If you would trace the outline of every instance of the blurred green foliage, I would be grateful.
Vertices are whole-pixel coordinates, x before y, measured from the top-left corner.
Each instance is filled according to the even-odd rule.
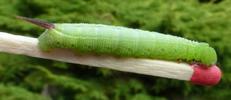
[[[115,71],[107,69],[103,69],[80,65],[66,63],[42,59],[35,58],[19,55],[0,53],[0,100],[31,100],[36,98],[38,100],[98,100],[182,100],[205,100],[209,99],[216,100],[225,100],[231,98],[231,73],[231,44],[230,46],[231,38],[231,0],[0,0],[0,30],[22,35],[36,37],[40,35],[44,30],[35,26],[13,18],[16,15],[42,19],[52,22],[59,23],[66,23],[70,22],[75,23],[97,23],[113,25],[117,25],[154,31],[181,36],[189,39],[207,42],[216,49],[218,56],[218,64],[223,71],[223,77],[221,83],[213,87],[207,87],[192,85],[187,82],[129,73]]]

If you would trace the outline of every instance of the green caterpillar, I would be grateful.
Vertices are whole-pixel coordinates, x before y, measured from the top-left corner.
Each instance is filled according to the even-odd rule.
[[[48,51],[57,48],[64,48],[73,50],[77,52],[84,53],[89,53],[110,55],[114,56],[123,57],[145,58],[152,59],[156,59],[174,61],[184,61],[188,63],[195,63],[193,62],[201,63],[206,65],[210,65],[215,64],[217,60],[217,56],[215,50],[206,43],[202,43],[189,40],[183,38],[170,35],[161,34],[161,33],[147,31],[116,26],[103,25],[97,24],[73,24],[69,23],[57,24],[53,24],[33,19],[22,17],[18,17],[20,18],[43,27],[47,29],[39,38],[39,45],[40,49],[44,51]]]

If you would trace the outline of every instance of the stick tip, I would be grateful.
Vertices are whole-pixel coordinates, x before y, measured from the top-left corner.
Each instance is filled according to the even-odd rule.
[[[190,65],[193,67],[194,71],[193,75],[192,76],[190,81],[194,84],[201,85],[205,85],[210,86],[218,84],[221,79],[222,75],[222,73],[220,69],[215,65],[210,66],[212,67],[207,67],[203,65],[197,64],[192,64],[194,65]]]

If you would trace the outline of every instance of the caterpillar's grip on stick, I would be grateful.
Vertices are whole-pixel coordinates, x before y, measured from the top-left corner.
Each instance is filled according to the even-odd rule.
[[[201,85],[215,85],[220,82],[221,76],[221,72],[219,68],[215,65],[212,65],[212,67],[204,67],[203,65],[199,65],[197,64],[191,65],[184,63],[179,63],[167,61],[157,60],[146,59],[124,58],[118,58],[110,56],[104,56],[88,55],[76,54],[69,50],[60,49],[56,49],[50,52],[45,52],[41,51],[38,47],[38,42],[37,38],[25,37],[26,36],[13,35],[8,33],[2,32],[0,32],[0,52],[4,52],[8,53],[19,54],[35,57],[48,59],[62,61],[70,63],[73,63],[86,65],[98,67],[102,67],[116,70],[135,73],[162,77],[174,79],[190,81],[191,83]]]

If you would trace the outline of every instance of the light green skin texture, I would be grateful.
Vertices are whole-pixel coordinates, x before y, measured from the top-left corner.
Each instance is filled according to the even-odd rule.
[[[174,61],[184,61],[190,63],[197,62],[208,65],[215,64],[217,60],[217,56],[215,50],[206,43],[201,43],[189,40],[183,38],[170,35],[161,34],[161,33],[147,31],[141,30],[122,27],[105,25],[95,24],[54,24],[56,28],[48,29],[39,37],[39,47],[44,51],[49,51],[55,48],[61,48],[70,49],[75,51],[79,53],[89,53],[109,55],[120,57],[128,57],[141,58],[156,59]]]

